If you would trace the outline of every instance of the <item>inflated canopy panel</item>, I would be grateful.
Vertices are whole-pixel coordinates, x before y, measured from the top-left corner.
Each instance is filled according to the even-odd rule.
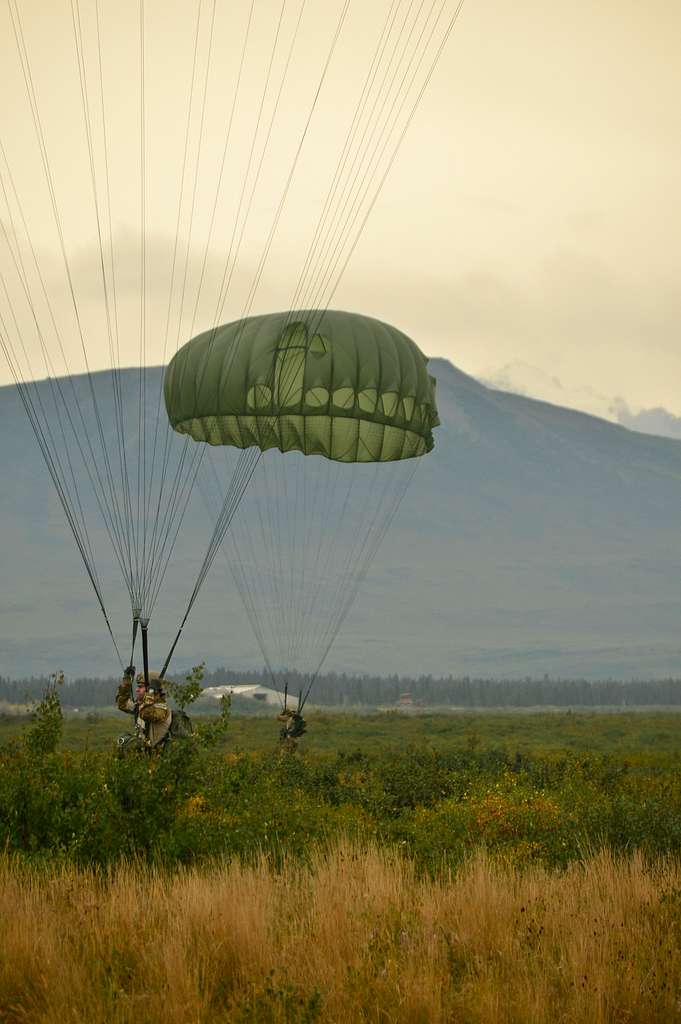
[[[343,462],[372,462],[391,461],[423,455],[433,448],[432,428],[439,423],[435,399],[435,380],[427,373],[427,360],[414,342],[397,329],[373,318],[341,311],[311,311],[297,313],[294,323],[287,312],[252,317],[205,332],[182,346],[168,366],[164,386],[167,415],[174,430],[210,444],[304,452]]]

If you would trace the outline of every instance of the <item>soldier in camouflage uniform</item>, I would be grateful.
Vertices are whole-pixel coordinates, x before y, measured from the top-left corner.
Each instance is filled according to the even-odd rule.
[[[135,675],[135,665],[130,665],[125,671],[116,695],[116,706],[123,713],[134,715],[135,734],[129,734],[119,737],[118,743],[120,754],[127,753],[129,749],[139,750],[143,748],[146,740],[146,726],[139,713],[141,705],[146,695],[146,687],[143,675],[137,677],[135,695],[133,700],[132,691],[132,686]]]
[[[132,682],[135,671],[134,666],[128,666],[117,692],[116,703],[119,710],[135,716],[135,737],[121,737],[118,742],[122,752],[127,752],[127,747],[150,750],[162,747],[169,736],[172,720],[172,713],[167,703],[158,671],[149,673],[149,684],[147,688],[144,673],[138,673],[136,680],[137,685],[134,701],[132,697]]]
[[[287,709],[277,716],[277,721],[283,724],[280,730],[280,741],[284,749],[295,750],[297,746],[297,741],[306,731],[306,723],[301,714],[288,707]]]
[[[140,705],[139,716],[145,725],[146,733],[146,745],[148,749],[159,749],[169,739],[173,714],[167,702],[165,692],[158,672],[149,672],[149,687]]]

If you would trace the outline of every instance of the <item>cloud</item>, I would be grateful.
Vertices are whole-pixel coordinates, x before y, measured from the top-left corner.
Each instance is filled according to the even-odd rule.
[[[622,399],[613,399],[586,385],[574,388],[566,387],[557,376],[549,374],[540,368],[526,362],[518,361],[506,364],[497,370],[485,374],[481,379],[482,383],[495,389],[507,391],[585,412],[617,423],[619,408],[628,408]]]
[[[479,378],[486,386],[567,407],[597,416],[638,432],[681,440],[681,418],[662,407],[633,410],[625,399],[620,396],[608,396],[588,386],[574,387],[565,386],[557,376],[549,374],[540,368],[529,363],[516,361],[489,372]]]
[[[649,434],[681,440],[681,418],[660,407],[641,410],[634,414],[623,401],[619,400],[621,405],[618,409],[617,422],[629,429]]]

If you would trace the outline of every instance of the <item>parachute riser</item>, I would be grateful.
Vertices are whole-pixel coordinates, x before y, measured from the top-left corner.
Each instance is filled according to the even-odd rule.
[[[145,685],[148,689],[149,683],[149,664],[148,641],[148,628],[149,620],[147,619],[140,618],[139,623],[141,628],[142,638],[143,665]]]
[[[134,663],[134,656],[136,641],[140,623],[141,609],[133,609],[131,655],[129,661],[130,665]]]

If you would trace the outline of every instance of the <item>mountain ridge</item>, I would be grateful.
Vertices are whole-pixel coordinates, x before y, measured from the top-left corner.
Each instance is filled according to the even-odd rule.
[[[435,378],[442,425],[435,430],[435,450],[422,464],[328,663],[331,670],[485,675],[498,678],[542,674],[599,678],[665,677],[677,670],[681,553],[681,441],[639,433],[583,412],[488,387],[444,360],[435,358],[428,363]],[[8,583],[0,596],[0,674],[23,676],[63,667],[72,674],[115,671],[115,663],[63,515],[14,386],[0,387],[0,469],[7,484],[0,493],[0,571]],[[228,574],[216,565],[187,628],[181,661],[206,658],[209,663],[259,667],[262,661]],[[190,567],[196,568],[209,534],[207,515],[195,502],[191,514],[201,520],[201,530],[182,539],[166,590],[157,635],[165,643],[182,611]],[[113,559],[103,559],[103,577],[111,582],[112,608],[118,624],[130,617],[117,590]],[[113,424],[109,372],[93,373],[107,427]],[[156,401],[161,369],[147,368],[146,379]],[[121,370],[124,391],[134,386],[139,370]],[[80,375],[64,389],[86,392],[89,382]]]

